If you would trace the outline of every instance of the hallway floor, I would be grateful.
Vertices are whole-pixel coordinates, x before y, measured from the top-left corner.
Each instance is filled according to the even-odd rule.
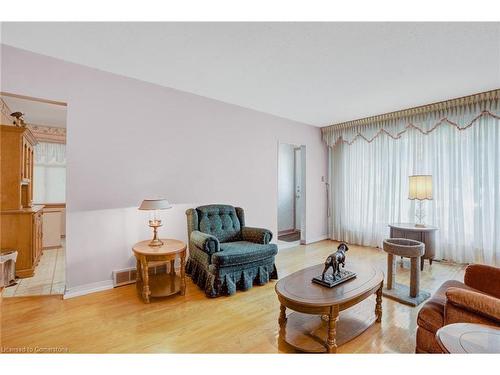
[[[299,241],[301,236],[301,232],[299,231],[295,231],[295,232],[279,235],[278,238],[280,241],[291,242]]]

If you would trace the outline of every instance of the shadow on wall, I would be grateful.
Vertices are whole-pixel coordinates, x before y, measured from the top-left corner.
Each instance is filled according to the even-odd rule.
[[[137,242],[152,238],[152,230],[148,225],[149,211],[139,211],[137,206],[124,208],[71,212],[67,212],[67,252],[66,256],[67,272],[67,286],[69,290],[96,283],[107,282],[111,280],[113,270],[135,267],[135,260],[131,248]],[[185,210],[196,207],[201,204],[175,204],[170,209],[158,211],[163,224],[159,229],[159,238],[173,238],[188,242]],[[275,235],[272,242],[276,241]],[[97,242],[99,246],[95,246]]]

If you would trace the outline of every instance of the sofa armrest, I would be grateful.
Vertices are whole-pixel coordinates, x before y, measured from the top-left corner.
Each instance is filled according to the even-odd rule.
[[[198,248],[202,250],[208,254],[212,254],[216,252],[220,251],[220,245],[218,240],[216,237],[200,231],[192,231],[190,237],[190,241]]]
[[[445,315],[445,324],[453,323],[458,321],[448,321],[448,309],[459,309],[463,311],[461,316],[465,317],[471,314],[479,316],[500,324],[500,299],[488,295],[473,291],[455,287],[447,288],[446,294]]]
[[[268,244],[272,239],[272,232],[269,230],[260,228],[248,227],[243,226],[241,229],[242,240],[256,243],[261,244]]]
[[[498,298],[500,298],[500,268],[495,267],[486,265],[478,264],[472,264],[467,267],[465,271],[464,282],[467,285],[473,288]]]

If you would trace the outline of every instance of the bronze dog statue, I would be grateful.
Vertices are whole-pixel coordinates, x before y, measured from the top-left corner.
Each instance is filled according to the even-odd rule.
[[[340,265],[345,268],[345,254],[348,250],[348,246],[344,243],[341,243],[338,247],[337,251],[328,256],[325,262],[325,266],[322,275],[322,280],[325,280],[325,274],[331,266],[333,269],[333,276],[334,281],[338,273],[340,273]]]

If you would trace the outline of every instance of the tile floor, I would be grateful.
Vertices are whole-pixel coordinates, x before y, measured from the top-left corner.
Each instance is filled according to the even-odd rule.
[[[65,247],[63,242],[63,247],[59,249],[44,250],[39,263],[35,270],[35,275],[29,278],[17,279],[18,283],[10,287],[4,288],[3,297],[10,297],[29,296],[63,294],[65,287]]]

